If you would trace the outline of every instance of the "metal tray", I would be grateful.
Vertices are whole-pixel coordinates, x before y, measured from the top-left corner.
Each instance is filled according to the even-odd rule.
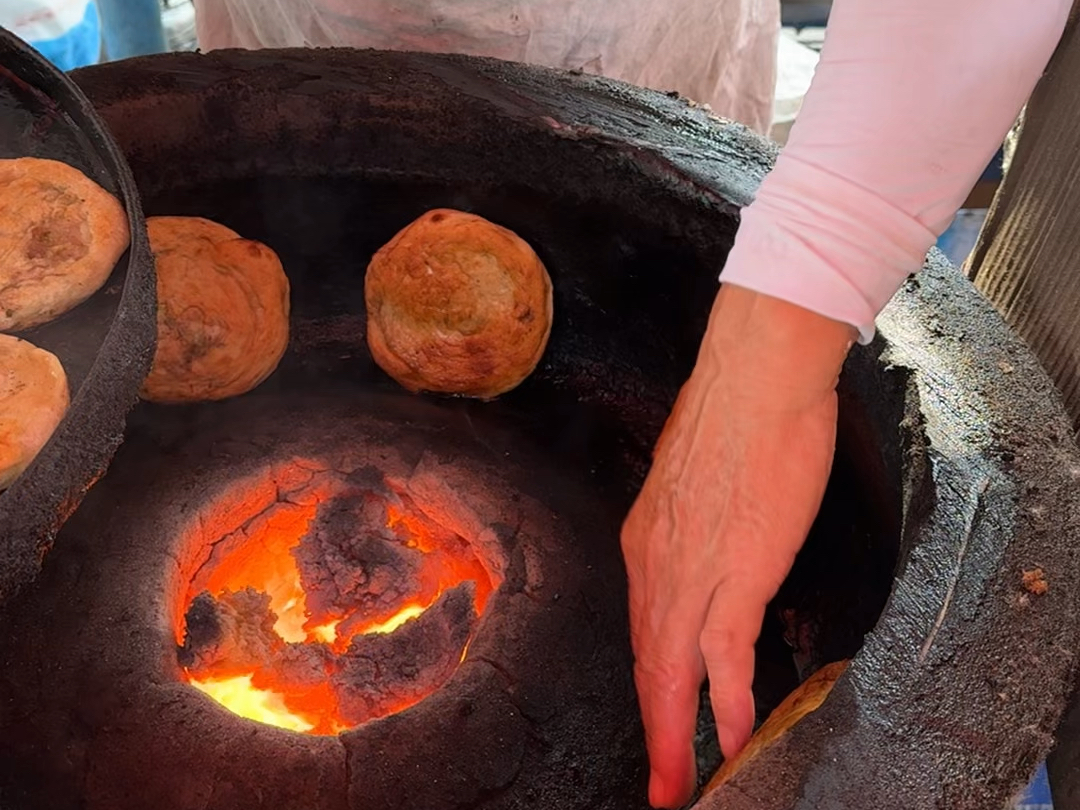
[[[58,356],[65,370],[71,393],[71,408],[34,462],[0,497],[0,572],[0,604],[33,579],[57,532],[107,466],[122,438],[125,420],[152,359],[156,330],[156,283],[140,199],[126,160],[85,96],[69,78],[14,35],[0,27],[0,158],[31,156],[59,160],[76,167],[120,199],[128,215],[132,243],[103,287],[84,303],[54,321],[16,334]]]

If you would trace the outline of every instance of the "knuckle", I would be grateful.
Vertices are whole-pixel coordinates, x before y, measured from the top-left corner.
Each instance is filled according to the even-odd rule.
[[[698,641],[703,657],[708,661],[725,658],[740,647],[743,642],[744,635],[729,623],[719,624],[713,623],[705,626],[699,634]]]
[[[644,650],[635,660],[634,665],[635,678],[641,682],[657,685],[659,687],[671,687],[680,681],[685,667],[670,656]]]
[[[643,540],[652,532],[655,520],[651,506],[639,497],[628,513],[623,523],[620,534],[624,542],[631,542]]]

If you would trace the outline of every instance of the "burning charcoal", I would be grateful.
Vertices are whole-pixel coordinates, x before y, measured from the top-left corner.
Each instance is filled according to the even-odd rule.
[[[327,669],[334,655],[326,644],[292,643],[285,645],[277,654],[271,664],[279,680],[284,684],[304,684],[325,682]]]
[[[274,657],[282,648],[283,642],[274,630],[275,617],[270,608],[270,595],[248,588],[241,591],[225,593],[215,598],[205,591],[193,600],[186,617],[187,625],[184,644],[179,653],[180,663],[193,673],[230,673],[259,668]]]
[[[373,616],[384,614],[394,605],[402,602],[419,590],[418,573],[422,565],[422,552],[403,544],[387,526],[385,501],[371,493],[357,493],[333,499],[322,506],[312,528],[294,551],[306,596],[307,608],[313,620],[321,622],[351,614],[356,622],[367,622]]]
[[[254,673],[254,681],[262,686],[286,697],[286,704],[298,708],[311,704],[310,695],[323,696],[333,691],[327,683],[327,670],[332,666],[333,654],[326,644],[290,643],[284,645]]]
[[[478,512],[469,502],[478,500],[477,496],[468,492],[459,481],[448,481],[444,464],[426,454],[415,469],[407,484],[408,491],[419,512],[458,535],[470,546],[485,569],[493,584],[498,585],[504,579],[506,563],[503,543],[493,526],[487,524]],[[507,516],[512,523],[519,520],[512,514]]]
[[[248,677],[250,689],[278,696],[288,711],[322,733],[329,733],[408,708],[436,690],[455,671],[492,585],[467,541],[422,513],[410,497],[366,473],[352,481],[353,487],[320,504],[304,522],[299,543],[278,549],[295,568],[262,586],[217,597],[204,592],[190,605],[186,642],[179,654],[191,677],[214,680]],[[260,541],[266,544],[273,533],[268,529]]]
[[[352,725],[400,710],[416,703],[437,688],[457,667],[476,620],[474,608],[474,583],[467,581],[446,592],[423,613],[389,634],[360,635],[353,639],[348,650],[339,660],[339,669],[331,679],[339,695],[342,717]]]
[[[193,598],[185,617],[185,633],[184,642],[178,652],[179,663],[186,668],[193,666],[196,652],[216,645],[221,640],[223,632],[219,618],[217,603],[209,592],[204,591]]]

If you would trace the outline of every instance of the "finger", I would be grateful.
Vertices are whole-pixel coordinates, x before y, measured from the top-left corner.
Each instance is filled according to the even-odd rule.
[[[704,663],[697,646],[696,631],[704,619],[704,609],[695,612],[688,607],[670,612],[661,623],[652,624],[646,619],[639,621],[639,629],[652,626],[650,631],[638,634],[635,640],[637,657],[634,670],[650,763],[649,802],[660,809],[680,807],[692,796],[696,783],[696,764],[693,740],[696,724],[700,687],[705,675]]]
[[[754,646],[760,632],[766,601],[743,589],[722,583],[714,593],[700,638],[700,647],[709,678],[709,692],[720,745],[726,760],[733,759],[743,748],[751,736],[754,719],[754,700],[752,692],[755,651]]]

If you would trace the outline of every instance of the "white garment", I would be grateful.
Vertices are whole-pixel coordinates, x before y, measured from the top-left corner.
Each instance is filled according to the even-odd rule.
[[[761,133],[768,133],[776,72],[776,52],[779,27],[779,0],[195,0],[199,43],[202,49],[343,46],[469,54],[589,72],[663,91],[676,90],[695,101],[709,104],[716,114],[741,122]]]
[[[784,150],[744,217],[720,280],[777,297],[858,328],[863,342],[873,338],[875,317],[912,272],[916,272],[994,155],[1043,72],[1063,32],[1073,0],[834,0],[822,59]]]

